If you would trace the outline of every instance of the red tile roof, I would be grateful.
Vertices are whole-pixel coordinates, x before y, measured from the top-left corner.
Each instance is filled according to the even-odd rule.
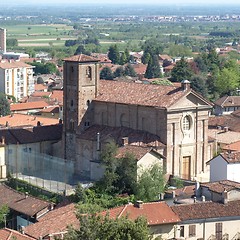
[[[47,107],[41,110],[40,112],[47,113],[59,113],[59,106],[49,106],[51,107]]]
[[[65,60],[63,61],[78,62],[84,62],[82,63],[87,62],[99,62],[99,60],[93,57],[82,54],[78,55],[75,55],[71,57],[63,59]]]
[[[15,61],[11,60],[11,62],[7,61],[4,61],[0,62],[0,68],[5,69],[19,68],[23,67],[28,68],[32,68],[34,67],[30,65],[20,61]]]
[[[183,188],[173,189],[165,191],[165,193],[170,194],[174,193],[173,192],[173,191],[175,192],[175,196],[178,197],[190,197],[194,195],[195,191],[195,185],[191,185],[189,186],[184,186]]]
[[[11,104],[10,106],[10,110],[13,111],[21,111],[25,110],[40,109],[44,109],[42,108],[46,107],[50,105],[44,101],[36,101],[38,102],[33,102],[19,103]]]
[[[9,208],[21,213],[25,214],[29,216],[33,216],[42,210],[49,207],[50,203],[46,201],[41,200],[31,196],[26,197],[24,193],[22,193],[18,192],[3,184],[0,184],[0,206],[7,204]]]
[[[109,217],[112,218],[128,217],[129,219],[134,220],[141,216],[145,217],[149,226],[156,225],[174,223],[176,223],[180,221],[179,217],[177,216],[165,202],[152,202],[150,203],[141,203],[139,207],[130,203],[124,206],[119,207],[115,208],[102,212],[102,215],[109,214]]]
[[[240,163],[240,152],[234,152],[228,153],[230,152],[225,152],[220,154],[227,163]]]
[[[213,192],[220,193],[220,194],[225,191],[223,190],[230,191],[234,189],[240,189],[240,183],[228,180],[224,180],[220,181],[204,183],[201,183],[201,187],[205,187],[209,189],[209,190]]]
[[[149,84],[122,82],[104,80],[100,80],[100,86],[99,93],[95,100],[100,101],[107,102],[111,102],[124,104],[139,105],[146,106],[161,107],[165,108],[169,107],[178,100],[182,97],[188,94],[192,90],[184,91],[183,92],[182,88],[177,88],[173,86],[165,86]]]
[[[63,91],[57,90],[52,91],[52,94],[50,96],[50,100],[51,98],[54,102],[58,102],[59,104],[63,104]]]
[[[215,101],[215,105],[217,105],[223,107],[239,106],[240,106],[240,96],[225,96]]]
[[[117,144],[121,145],[122,143],[122,138],[124,137],[128,137],[128,143],[131,145],[146,147],[146,146],[157,147],[163,148],[165,146],[162,142],[161,144],[160,138],[156,135],[143,131],[138,130],[134,130],[130,128],[122,127],[113,127],[97,125],[93,125],[87,129],[80,135],[79,134],[79,138],[88,140],[92,141],[96,141],[97,132],[98,133],[100,133],[100,141],[103,142],[107,140],[110,138],[115,140]]]
[[[14,230],[6,228],[3,229],[0,229],[0,239],[3,240],[14,240],[12,239],[21,240],[32,240],[36,239],[22,234]]]
[[[37,91],[33,93],[30,95],[33,97],[50,97],[52,93],[50,92]]]
[[[240,141],[237,141],[237,142],[223,146],[222,149],[222,150],[226,151],[224,150],[231,151],[240,151]]]
[[[171,208],[180,218],[183,221],[187,220],[202,219],[216,218],[223,217],[239,217],[240,215],[240,201],[232,201],[225,204],[214,202],[202,202],[191,204],[183,204],[172,206]]]
[[[57,208],[49,212],[39,219],[39,222],[36,223],[28,226],[25,229],[25,233],[30,236],[35,237],[33,238],[39,239],[40,236],[43,237],[47,236],[51,234],[55,235],[58,233],[64,233],[67,231],[67,227],[71,225],[75,228],[79,228],[79,222],[76,216],[76,212],[75,205],[73,204],[68,204],[68,205]]]
[[[127,153],[133,154],[136,159],[136,160],[140,160],[143,156],[150,152],[151,152],[152,148],[148,147],[144,147],[129,145],[128,145],[118,148],[116,158],[120,158],[124,157]]]
[[[35,91],[43,91],[49,88],[47,87],[49,86],[42,84],[35,84],[34,87],[35,87]]]
[[[41,125],[54,125],[59,123],[59,121],[58,119],[42,117],[38,116],[33,116],[24,114],[20,114],[14,113],[16,114],[9,115],[2,117],[0,117],[0,127],[6,127],[7,124],[7,127],[11,127],[30,126],[37,126],[37,125],[39,121]]]

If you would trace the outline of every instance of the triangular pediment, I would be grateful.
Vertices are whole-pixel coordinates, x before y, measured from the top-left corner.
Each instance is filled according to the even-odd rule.
[[[179,99],[173,104],[168,108],[169,110],[189,108],[210,108],[208,109],[212,108],[212,104],[207,100],[205,99],[200,95],[194,92],[189,92],[189,93],[185,95]]]

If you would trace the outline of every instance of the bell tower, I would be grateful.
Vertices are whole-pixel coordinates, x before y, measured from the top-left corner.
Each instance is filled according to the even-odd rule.
[[[75,160],[76,138],[78,134],[91,125],[92,119],[92,107],[92,100],[97,96],[99,84],[99,60],[89,56],[81,54],[82,55],[76,55],[72,57],[64,59],[64,66],[63,71],[64,75],[63,84],[64,95],[63,114],[63,138],[64,158],[68,160]]]

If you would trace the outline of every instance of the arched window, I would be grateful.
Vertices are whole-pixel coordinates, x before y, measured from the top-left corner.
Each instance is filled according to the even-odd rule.
[[[191,119],[189,115],[185,116],[183,119],[182,126],[184,131],[189,130],[190,130],[191,124]]]
[[[86,74],[87,78],[90,78],[91,80],[92,76],[92,70],[90,66],[89,65],[86,69]]]

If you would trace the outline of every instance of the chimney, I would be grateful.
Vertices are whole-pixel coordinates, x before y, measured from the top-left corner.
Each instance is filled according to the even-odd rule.
[[[5,138],[6,137],[2,136],[2,143],[4,146],[5,142]]]
[[[143,206],[143,201],[138,200],[137,202],[136,200],[135,207],[142,209],[140,208],[143,208],[142,204]]]
[[[201,201],[204,202],[205,202],[206,198],[205,200],[205,196],[202,195],[201,197]]]
[[[6,121],[5,126],[8,127],[9,125],[8,121]]]
[[[228,203],[228,193],[226,189],[224,189],[223,193],[222,191],[223,203],[226,204]]]
[[[20,226],[20,230],[21,234],[25,234],[25,227],[24,226]]]
[[[224,128],[224,132],[228,132],[229,128],[230,127],[225,126]]]
[[[37,121],[37,126],[41,126],[41,122],[39,121]]]
[[[172,194],[172,198],[175,199],[176,195],[176,193],[173,189]]]
[[[28,192],[25,192],[25,199],[28,198],[29,195]]]
[[[196,203],[197,199],[198,198],[194,197],[194,203]]]
[[[183,80],[181,83],[182,89],[184,91],[186,91],[190,89],[190,81],[186,80]]]
[[[97,136],[97,151],[100,151],[100,133],[98,131]]]
[[[159,196],[159,198],[162,202],[164,200],[164,196],[165,194],[164,193],[160,193]]]
[[[124,146],[128,145],[129,141],[128,142],[128,137],[123,137],[122,140],[122,146]]]
[[[201,195],[200,183],[197,181],[195,183],[195,195],[196,197],[200,197]]]

